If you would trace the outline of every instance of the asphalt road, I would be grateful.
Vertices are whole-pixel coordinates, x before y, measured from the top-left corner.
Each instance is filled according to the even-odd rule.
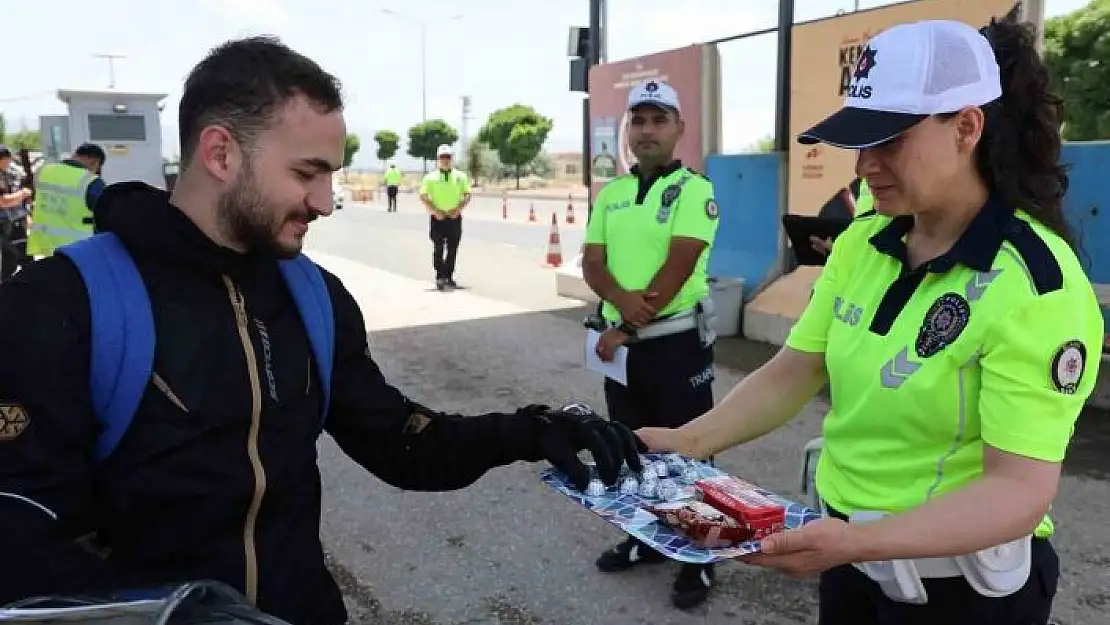
[[[348,461],[328,438],[320,444],[326,502],[322,535],[351,606],[353,622],[375,624],[466,625],[561,625],[706,624],[783,625],[815,622],[814,584],[731,562],[720,568],[717,589],[707,605],[687,614],[672,609],[668,594],[676,567],[666,563],[619,575],[600,575],[592,564],[597,555],[621,537],[614,529],[548,490],[537,478],[543,466],[523,464],[493,470],[468,489],[449,493],[406,493],[385,485]],[[579,400],[603,407],[600,380],[582,369],[581,306],[555,296],[552,271],[542,266],[551,210],[565,209],[565,203],[535,203],[548,214],[547,225],[527,223],[526,210],[501,221],[500,200],[479,198],[466,218],[457,279],[469,288],[449,295],[432,291],[426,219],[409,197],[398,214],[385,213],[381,204],[353,205],[311,226],[308,251],[321,253],[359,299],[371,329],[372,352],[390,380],[415,399],[442,410],[464,414],[511,409],[528,403]],[[1105,623],[1110,599],[1110,487],[1110,417],[1094,412],[1081,420],[1054,512],[1063,571],[1055,616],[1062,625]],[[816,433],[827,404],[819,397],[783,430],[718,457],[723,468],[785,494],[797,494],[799,450]],[[722,363],[756,362],[767,347],[727,340],[721,345]],[[721,365],[715,387],[719,398],[742,377],[742,372]],[[582,215],[573,227],[560,222],[562,241],[580,241]]]

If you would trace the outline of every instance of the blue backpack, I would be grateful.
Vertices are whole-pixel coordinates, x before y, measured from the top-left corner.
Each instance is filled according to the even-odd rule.
[[[102,426],[95,448],[95,460],[100,464],[111,455],[127,431],[153,373],[156,338],[152,308],[143,280],[129,253],[117,236],[111,233],[101,233],[57,249],[76,265],[86,286],[90,304],[91,325],[90,390],[95,413]],[[321,425],[328,412],[335,343],[335,327],[331,300],[320,269],[303,254],[281,262],[280,267],[304,323],[321,380],[324,397]]]

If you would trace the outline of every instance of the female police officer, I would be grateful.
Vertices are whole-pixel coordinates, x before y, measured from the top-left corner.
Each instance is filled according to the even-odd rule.
[[[1048,79],[1029,27],[1009,21],[993,23],[981,32],[957,22],[930,21],[896,26],[878,35],[863,49],[844,108],[799,137],[859,151],[856,173],[867,178],[877,202],[877,213],[859,216],[837,242],[807,308],[779,354],[737,386],[719,406],[679,430],[640,429],[641,440],[654,449],[675,449],[701,458],[768,433],[787,422],[827,380],[833,405],[824,422],[824,449],[818,465],[817,485],[827,518],[763,541],[763,552],[748,561],[798,575],[820,573],[820,624],[1030,625],[1047,623],[1058,579],[1058,558],[1047,540],[1054,530],[1047,514],[1058,487],[1060,465],[1075,421],[1096,379],[1103,325],[1093,291],[1069,243],[1060,207],[1068,179],[1059,164],[1060,100],[1046,92]]]

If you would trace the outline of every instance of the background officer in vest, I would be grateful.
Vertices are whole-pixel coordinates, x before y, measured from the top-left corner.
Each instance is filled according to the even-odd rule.
[[[433,242],[433,265],[436,275],[436,287],[442,291],[458,288],[454,275],[458,248],[462,232],[462,212],[471,200],[470,180],[465,173],[453,167],[453,148],[448,145],[440,145],[437,150],[437,169],[425,176],[421,184],[420,197],[430,214],[430,237]]]
[[[19,215],[19,210],[32,195],[32,191],[27,188],[21,188],[13,169],[13,154],[7,146],[0,145],[0,210],[3,214],[2,232],[0,230],[0,282],[7,281],[26,260],[26,233],[25,218]]]
[[[384,180],[386,185],[387,207],[387,212],[397,212],[397,202],[399,190],[399,185],[403,178],[402,172],[392,162],[384,174]]]
[[[106,186],[99,175],[107,156],[102,148],[94,144],[82,144],[74,152],[72,157],[61,162],[48,164],[40,169],[37,182],[37,191],[31,217],[31,224],[27,245],[27,253],[33,256],[50,256],[58,247],[93,235],[95,227],[97,201]]]
[[[596,197],[586,235],[583,268],[586,281],[603,302],[600,324],[605,328],[597,347],[599,358],[609,362],[618,346],[628,345],[627,387],[609,378],[605,382],[605,392],[610,418],[635,428],[650,425],[676,427],[713,407],[713,336],[706,267],[718,224],[718,211],[710,180],[682,165],[672,155],[685,130],[678,95],[672,87],[660,81],[648,81],[630,90],[628,142],[639,163],[630,172],[609,182]],[[704,602],[715,578],[712,566],[684,565],[674,585],[673,603],[682,610]],[[602,572],[622,571],[642,562],[659,562],[665,557],[631,537],[597,559],[597,565]]]

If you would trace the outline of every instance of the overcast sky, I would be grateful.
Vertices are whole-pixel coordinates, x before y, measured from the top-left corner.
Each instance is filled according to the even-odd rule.
[[[419,20],[427,21],[427,113],[462,129],[462,95],[471,95],[474,119],[468,123],[471,136],[493,110],[517,102],[531,105],[555,121],[549,151],[581,149],[581,96],[568,90],[567,28],[588,25],[587,0],[98,0],[51,0],[38,2],[5,2],[2,11],[10,68],[0,95],[0,109],[7,118],[9,132],[38,125],[38,115],[66,113],[55,94],[58,89],[100,89],[108,87],[108,62],[92,56],[101,52],[125,56],[115,62],[118,90],[168,93],[162,120],[165,155],[177,154],[176,109],[184,76],[206,51],[223,40],[247,34],[273,33],[341,78],[348,98],[347,124],[364,142],[354,165],[376,166],[371,135],[378,129],[391,129],[404,136],[408,128],[421,120],[421,53]],[[776,3],[765,0],[610,0],[609,57],[617,60],[772,26],[776,20]],[[723,151],[737,152],[772,131],[774,121],[776,36],[770,35],[720,45],[723,86]],[[796,0],[796,19],[802,21],[853,9],[853,0]],[[1046,0],[1048,17],[1086,5],[1086,0]],[[861,9],[890,3],[862,0]],[[29,69],[22,64],[29,56],[35,64]]]

